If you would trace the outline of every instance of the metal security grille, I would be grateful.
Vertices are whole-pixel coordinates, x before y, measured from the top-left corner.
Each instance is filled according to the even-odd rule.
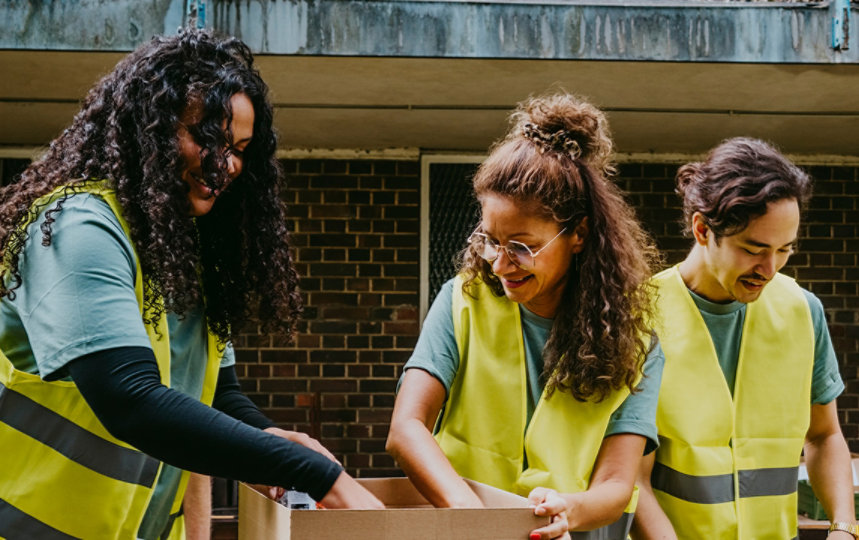
[[[454,276],[458,255],[465,246],[468,237],[479,221],[479,207],[472,193],[471,180],[478,166],[478,163],[431,163],[429,169],[429,302],[431,303],[441,286],[448,280]]]
[[[17,176],[29,165],[30,160],[26,159],[4,158],[0,158],[0,186],[8,185],[17,180]]]

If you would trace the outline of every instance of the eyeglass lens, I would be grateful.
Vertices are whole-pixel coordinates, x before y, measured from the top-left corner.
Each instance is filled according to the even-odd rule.
[[[516,241],[510,241],[506,245],[501,246],[482,234],[476,233],[473,241],[476,245],[478,255],[486,261],[491,263],[496,260],[499,255],[500,250],[504,249],[509,259],[517,266],[521,268],[526,269],[533,267],[533,253],[526,245]]]

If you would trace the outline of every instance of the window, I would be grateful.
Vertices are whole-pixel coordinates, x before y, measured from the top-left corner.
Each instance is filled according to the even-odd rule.
[[[5,186],[10,184],[17,180],[18,175],[29,165],[30,159],[0,158],[0,186]]]
[[[421,321],[441,286],[455,275],[458,255],[465,246],[467,238],[479,222],[479,206],[473,196],[471,180],[483,156],[474,156],[431,155],[422,157],[421,246]]]

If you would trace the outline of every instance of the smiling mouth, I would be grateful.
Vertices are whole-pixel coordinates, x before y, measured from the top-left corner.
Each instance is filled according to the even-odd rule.
[[[505,287],[512,289],[518,288],[523,285],[534,276],[529,274],[517,280],[505,278],[501,278],[503,283]]]
[[[203,179],[201,175],[193,172],[188,172],[189,175],[197,185],[202,192],[208,197],[216,197],[220,194],[220,190],[213,189],[206,184]]]
[[[754,279],[740,278],[740,282],[747,288],[755,290],[759,289],[764,287],[769,280]]]

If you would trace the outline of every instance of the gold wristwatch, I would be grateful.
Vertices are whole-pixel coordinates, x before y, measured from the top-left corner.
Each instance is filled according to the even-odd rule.
[[[842,531],[850,533],[855,539],[859,540],[859,526],[853,523],[841,522],[832,522],[829,528],[829,532],[836,531]]]

